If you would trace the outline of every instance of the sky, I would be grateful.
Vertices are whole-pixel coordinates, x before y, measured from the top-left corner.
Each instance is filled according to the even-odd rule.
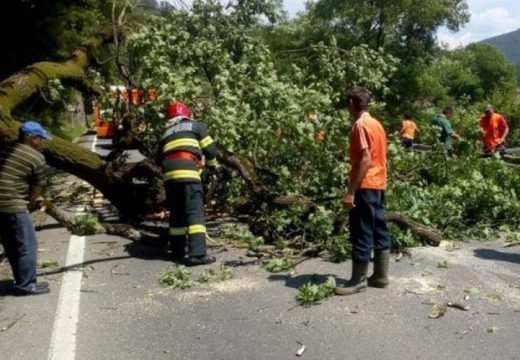
[[[466,45],[470,43],[513,31],[520,29],[520,1],[516,0],[468,0],[468,3],[471,16],[470,21],[459,32],[455,33],[451,32],[446,29],[439,30],[438,38],[441,43],[446,43],[450,49]]]
[[[464,46],[470,43],[513,31],[520,28],[520,0],[467,0],[471,17],[469,22],[459,31],[455,33],[450,31],[445,28],[439,30],[438,35],[439,42],[445,45],[450,49]],[[295,16],[297,12],[305,10],[305,0],[284,0],[284,5],[290,16]],[[191,3],[191,0],[182,0],[186,3]],[[168,0],[172,3],[176,0]]]
[[[470,43],[513,31],[520,28],[520,0],[467,0],[471,17],[469,22],[459,31],[455,33],[443,28],[438,33],[438,39],[440,43],[444,44],[451,49],[466,45]],[[284,0],[285,7],[291,15],[295,15],[297,12],[305,9],[304,0]]]

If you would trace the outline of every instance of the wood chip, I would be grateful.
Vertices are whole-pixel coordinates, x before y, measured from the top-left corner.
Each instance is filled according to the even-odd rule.
[[[428,318],[435,319],[442,317],[446,312],[447,310],[447,304],[445,303],[441,304],[438,304],[434,305],[431,312],[429,313]]]
[[[296,355],[297,356],[302,356],[305,350],[306,350],[306,346],[303,343],[299,342],[297,343],[301,345],[299,349],[297,350]]]
[[[448,302],[447,305],[448,306],[450,307],[459,309],[464,311],[468,311],[470,306],[467,302]]]

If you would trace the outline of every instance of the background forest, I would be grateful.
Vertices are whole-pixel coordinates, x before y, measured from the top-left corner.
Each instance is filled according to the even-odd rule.
[[[10,0],[3,3],[0,28],[6,35],[0,60],[0,74],[3,79],[33,63],[44,60],[59,62],[75,57],[73,51],[87,39],[103,29],[117,29],[118,41],[96,49],[88,67],[88,82],[102,89],[115,84],[156,89],[159,100],[138,114],[145,118],[146,130],[139,137],[144,155],[152,154],[163,124],[166,105],[175,100],[187,102],[197,117],[206,122],[222,153],[240,156],[255,171],[255,183],[262,184],[261,192],[273,195],[264,197],[232,169],[223,165],[212,198],[215,211],[249,214],[249,226],[259,241],[273,242],[280,246],[314,243],[330,250],[337,259],[345,258],[349,252],[340,199],[346,186],[348,137],[350,123],[343,101],[345,90],[355,85],[367,86],[375,98],[370,111],[384,123],[389,139],[389,187],[386,200],[388,211],[402,214],[422,225],[440,230],[445,236],[461,240],[478,237],[516,238],[520,219],[520,182],[518,168],[497,158],[479,159],[480,137],[478,122],[483,107],[489,102],[510,121],[510,147],[520,144],[520,115],[515,68],[504,55],[489,44],[479,43],[451,51],[438,46],[435,35],[441,25],[455,31],[470,19],[465,0],[320,0],[307,3],[307,11],[294,18],[288,18],[278,0],[194,1],[190,8],[181,2],[80,0],[76,1]],[[66,109],[74,97],[67,81],[52,79],[10,113],[16,121],[27,115],[40,119],[57,134],[68,135]],[[431,119],[446,105],[454,106],[453,126],[462,138],[456,145],[458,158],[448,159],[437,142],[438,135]],[[400,147],[397,133],[404,113],[411,113],[421,130],[420,142],[431,146],[431,151],[405,151]],[[395,248],[418,244],[415,234],[391,224]],[[306,200],[287,204],[271,201],[275,194]],[[107,90],[95,96],[107,108],[112,104]],[[93,94],[83,91],[87,111]],[[316,112],[319,122],[309,122],[308,113]]]

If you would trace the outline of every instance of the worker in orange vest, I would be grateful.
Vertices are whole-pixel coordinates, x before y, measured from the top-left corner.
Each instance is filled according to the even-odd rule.
[[[401,136],[401,145],[406,149],[410,148],[413,144],[416,132],[418,133],[420,132],[417,126],[413,120],[410,114],[405,114],[403,119],[401,123],[400,138]]]
[[[505,145],[506,138],[509,132],[509,127],[505,118],[500,114],[495,112],[492,105],[487,105],[484,110],[484,114],[480,117],[480,125],[483,135],[484,148],[480,156],[488,157],[493,153],[498,151],[502,157],[505,153],[506,148]]]

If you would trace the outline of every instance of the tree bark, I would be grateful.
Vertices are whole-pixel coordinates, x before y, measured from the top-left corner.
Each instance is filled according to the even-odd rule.
[[[436,229],[430,228],[416,222],[405,215],[401,213],[397,212],[387,212],[386,217],[387,221],[395,223],[396,225],[405,230],[408,229],[416,236],[424,242],[432,246],[438,246],[443,239],[443,237],[440,231]]]
[[[165,199],[164,190],[160,181],[160,169],[148,159],[134,164],[126,164],[118,168],[114,168],[115,162],[108,161],[90,150],[53,135],[53,140],[48,142],[44,150],[47,164],[83,179],[101,192],[123,213],[131,217],[139,216],[162,205]],[[115,36],[113,30],[109,29],[90,38],[81,47],[74,51],[70,59],[62,63],[40,62],[31,65],[0,82],[0,142],[15,142],[20,124],[12,118],[11,113],[16,107],[21,105],[40,88],[46,85],[49,80],[59,79],[67,83],[80,84],[82,89],[95,89],[86,76],[86,71],[93,59],[93,50],[113,41]]]
[[[49,80],[56,79],[62,79],[74,82],[78,82],[85,86],[83,88],[95,89],[92,84],[86,77],[86,71],[93,57],[93,50],[113,41],[113,31],[109,31],[101,32],[90,38],[79,48],[74,51],[70,59],[62,63],[50,62],[37,62],[12,75],[0,83],[0,120],[10,119],[12,111],[26,100],[40,88],[45,86]]]

